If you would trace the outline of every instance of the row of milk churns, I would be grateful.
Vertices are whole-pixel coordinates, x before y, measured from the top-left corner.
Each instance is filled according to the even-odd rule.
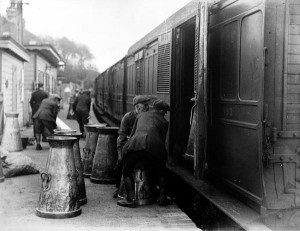
[[[81,214],[81,210],[80,206],[87,203],[86,191],[84,177],[90,177],[91,182],[98,183],[111,183],[115,182],[113,169],[117,159],[117,127],[108,127],[104,124],[98,125],[86,125],[86,135],[85,146],[82,153],[80,151],[79,141],[82,134],[72,130],[56,130],[54,136],[48,137],[50,148],[50,152],[47,160],[46,171],[41,173],[42,185],[42,190],[40,194],[36,213],[38,216],[48,218],[67,218],[77,216]]]

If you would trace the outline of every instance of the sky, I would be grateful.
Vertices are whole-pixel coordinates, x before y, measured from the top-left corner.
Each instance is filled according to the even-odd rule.
[[[94,0],[23,0],[24,3],[29,3],[29,5],[24,5],[23,9],[26,29],[37,35],[49,35],[53,37],[61,37],[65,36],[76,42],[86,44],[90,49],[95,58],[93,62],[101,73],[106,69],[126,55],[128,48],[170,16],[185,5],[192,0]],[[10,0],[0,0],[0,13],[4,16],[6,8],[10,5]]]

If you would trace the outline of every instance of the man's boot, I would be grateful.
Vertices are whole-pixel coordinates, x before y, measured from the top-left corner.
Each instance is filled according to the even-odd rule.
[[[134,190],[132,180],[130,177],[126,177],[124,180],[125,187],[126,193],[126,198],[124,199],[118,200],[117,204],[120,206],[134,208],[136,207],[134,197]]]
[[[35,136],[36,134],[36,139],[37,145],[36,146],[36,150],[42,150],[42,147],[40,143],[41,141],[41,134],[36,133]]]

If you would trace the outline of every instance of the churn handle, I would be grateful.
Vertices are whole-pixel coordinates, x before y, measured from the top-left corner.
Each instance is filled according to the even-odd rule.
[[[88,159],[87,158],[89,155],[90,149],[88,148],[83,148],[84,158],[84,159]]]
[[[190,99],[190,101],[194,102],[194,104],[191,109],[190,116],[190,125],[192,125],[193,118],[194,110],[197,104],[196,101],[196,96]]]
[[[50,187],[51,175],[44,172],[42,174],[41,172],[42,185],[43,191],[46,191],[50,189]]]

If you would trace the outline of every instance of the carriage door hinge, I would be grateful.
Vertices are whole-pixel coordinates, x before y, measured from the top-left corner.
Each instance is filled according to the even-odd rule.
[[[263,159],[263,163],[266,168],[269,168],[271,160],[272,160],[272,147],[270,137],[271,136],[265,135],[264,140],[264,144]]]
[[[263,162],[265,167],[268,168],[272,159],[273,149],[274,144],[277,140],[278,135],[276,127],[271,127],[271,129],[269,124],[265,124],[265,128],[264,130],[265,134],[264,139],[264,145]],[[269,130],[269,132],[266,131]]]
[[[264,136],[263,137],[263,154],[262,159],[264,166],[264,167],[268,168],[270,165],[270,164],[272,157],[272,148],[270,134],[270,124],[268,121],[268,104],[264,103],[263,106],[263,115],[262,119],[263,131]]]

